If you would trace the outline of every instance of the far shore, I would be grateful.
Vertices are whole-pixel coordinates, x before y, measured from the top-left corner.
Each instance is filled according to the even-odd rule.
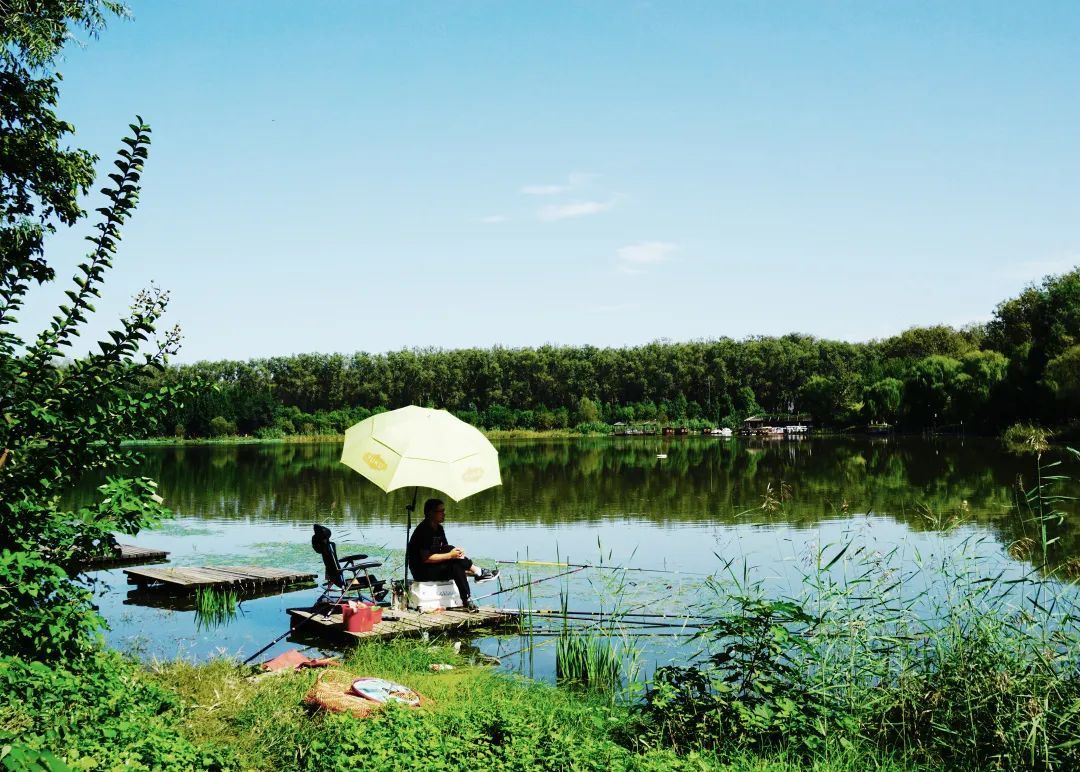
[[[161,437],[127,440],[123,444],[131,446],[188,446],[211,445],[278,444],[343,443],[344,434],[312,434],[262,438],[249,435],[231,435],[211,438]],[[495,440],[611,438],[626,436],[645,439],[674,439],[707,436],[696,432],[686,435],[665,436],[656,434],[650,435],[615,435],[609,432],[582,432],[571,429],[538,430],[530,429],[491,429],[482,431],[487,438]],[[882,436],[859,432],[847,432],[836,430],[817,430],[804,435],[815,439],[860,436],[871,437]],[[886,436],[924,436],[918,432],[897,432]],[[958,437],[963,435],[952,433],[938,433],[938,437]],[[995,438],[995,436],[967,433],[967,437],[980,437]],[[733,437],[748,437],[737,433]],[[711,439],[723,439],[718,436]]]

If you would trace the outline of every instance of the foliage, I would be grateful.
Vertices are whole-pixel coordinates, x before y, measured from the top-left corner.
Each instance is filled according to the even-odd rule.
[[[877,421],[894,422],[899,418],[903,394],[903,382],[895,378],[885,378],[867,387],[863,395],[863,402],[862,411],[864,416],[871,421]]]
[[[183,737],[175,727],[184,707],[174,693],[147,682],[135,666],[123,661],[115,654],[100,653],[83,661],[79,668],[54,667],[9,657],[0,657],[0,746],[13,745],[24,758],[55,756],[74,769],[102,768],[139,770],[162,769],[192,770],[240,768],[227,750],[209,745],[198,746]]]
[[[1076,415],[1080,410],[1080,345],[1074,345],[1049,361],[1045,371],[1045,380],[1047,385],[1058,399],[1065,404],[1070,414]]]
[[[146,353],[142,353],[164,311],[169,296],[157,289],[138,294],[128,315],[95,352],[64,361],[93,309],[120,238],[120,229],[136,205],[150,130],[141,120],[131,126],[132,135],[124,139],[107,186],[89,251],[55,317],[34,339],[27,341],[14,332],[15,319],[32,285],[51,281],[55,274],[43,256],[43,238],[59,224],[72,225],[82,214],[77,198],[93,180],[93,157],[84,151],[63,149],[62,141],[73,128],[54,114],[60,77],[49,68],[63,41],[76,26],[96,32],[113,3],[58,1],[2,5],[3,130],[0,137],[0,411],[0,538],[5,551],[0,559],[0,606],[5,610],[0,635],[4,652],[49,659],[85,654],[90,643],[86,633],[101,624],[84,592],[66,583],[66,576],[88,559],[109,554],[115,532],[132,533],[166,514],[150,480],[109,478],[93,503],[72,512],[62,509],[60,499],[86,473],[122,470],[133,458],[119,443],[162,419],[177,397],[177,388],[165,385],[146,392],[149,374],[160,370],[178,342],[179,330],[170,331]]]
[[[811,758],[826,740],[853,748],[868,742],[886,753],[935,768],[1072,769],[1080,761],[1080,596],[1075,585],[1058,580],[1069,571],[1069,563],[1053,563],[1057,542],[1052,528],[1061,524],[1067,499],[1053,489],[1063,478],[1039,460],[1036,484],[1024,494],[1015,512],[1020,534],[1009,550],[1042,551],[1037,569],[1015,575],[997,557],[965,547],[910,570],[852,543],[818,551],[794,598],[763,596],[761,583],[735,577],[735,592],[718,582],[718,618],[703,634],[709,644],[707,657],[688,666],[660,668],[626,738],[633,747],[711,748],[718,751],[783,743]]]
[[[1003,442],[1012,452],[1038,454],[1043,452],[1050,448],[1049,442],[1052,434],[1043,428],[1025,423],[1018,423],[1009,427],[1002,435]]]
[[[197,589],[195,595],[195,608],[196,626],[199,630],[217,627],[227,624],[235,618],[239,601],[237,593],[232,590],[218,590],[211,587]]]
[[[345,655],[343,665],[349,672],[367,674],[404,683],[432,700],[430,708],[414,710],[388,708],[360,721],[346,715],[309,714],[300,702],[316,675],[301,673],[252,682],[231,663],[223,661],[200,665],[178,662],[161,665],[158,680],[194,705],[214,705],[214,709],[192,710],[181,717],[185,733],[200,743],[227,744],[237,749],[244,769],[551,769],[670,769],[703,770],[723,767],[715,757],[694,754],[682,759],[666,749],[639,755],[611,739],[612,730],[626,720],[627,709],[586,693],[558,689],[471,664],[469,657],[449,647],[399,639],[374,645],[360,645]],[[429,668],[432,663],[453,663],[453,671],[434,674]]]
[[[1047,282],[1045,313],[1059,317],[1046,327],[1054,356],[1033,369],[1029,345],[1016,342],[1038,326],[1008,323],[1009,335],[941,326],[911,329],[887,340],[853,344],[797,335],[650,344],[629,348],[559,347],[440,350],[424,348],[384,353],[314,354],[239,361],[204,362],[170,368],[158,378],[164,386],[197,381],[218,385],[218,390],[205,389],[150,431],[160,436],[173,435],[178,424],[192,438],[212,435],[210,422],[218,416],[235,424],[238,433],[265,436],[304,434],[334,435],[374,412],[413,403],[441,407],[482,428],[556,430],[575,426],[653,421],[735,427],[748,416],[761,413],[811,412],[818,425],[848,426],[858,411],[866,421],[885,421],[912,430],[950,426],[995,432],[1016,419],[1066,421],[1076,410],[1068,398],[1074,359],[1063,342],[1080,338],[1080,298],[1058,289],[1071,283],[1069,274]],[[1048,400],[1049,389],[1061,387],[1062,400]]]
[[[828,736],[840,726],[849,734],[854,722],[828,694],[812,687],[809,670],[804,667],[813,647],[807,634],[820,622],[796,603],[736,595],[733,612],[712,622],[701,635],[708,640],[712,652],[705,665],[659,667],[639,715],[649,734],[678,749],[742,746],[758,749],[797,748],[805,754],[824,748]]]
[[[1046,384],[1048,364],[1080,342],[1080,267],[1063,274],[1046,277],[1040,285],[1027,287],[1018,297],[1007,300],[998,305],[993,318],[987,326],[987,347],[1002,353],[1009,360],[1008,387],[1008,420],[1032,420],[1047,423],[1060,420]]]
[[[613,644],[610,636],[597,634],[583,635],[568,631],[564,631],[557,641],[556,656],[556,676],[559,681],[602,692],[611,692],[620,685],[622,673],[622,658],[617,649]]]

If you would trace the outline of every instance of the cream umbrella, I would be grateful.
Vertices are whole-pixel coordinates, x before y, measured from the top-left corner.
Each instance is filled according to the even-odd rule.
[[[434,488],[456,501],[501,483],[497,450],[479,430],[445,411],[415,406],[406,407],[375,415],[350,427],[346,432],[341,461],[387,492],[408,487],[414,487],[412,503],[406,507],[408,514],[406,540],[407,547],[418,487]],[[407,587],[408,563],[406,559],[405,578]]]

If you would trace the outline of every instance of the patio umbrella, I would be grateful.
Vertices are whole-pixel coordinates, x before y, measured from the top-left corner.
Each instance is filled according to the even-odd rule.
[[[418,487],[434,488],[456,501],[501,483],[497,450],[479,430],[444,411],[407,405],[399,409],[375,415],[350,427],[346,432],[341,461],[387,492],[408,487],[414,487],[412,503],[406,506],[407,514],[406,548],[411,530],[411,517],[415,507]],[[408,564],[406,559],[405,576],[407,586]]]

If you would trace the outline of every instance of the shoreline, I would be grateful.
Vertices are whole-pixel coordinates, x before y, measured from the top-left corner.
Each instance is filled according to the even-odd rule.
[[[491,440],[525,440],[625,438],[648,440],[682,440],[692,438],[703,438],[715,440],[746,439],[766,439],[777,442],[790,442],[788,438],[735,434],[730,437],[724,437],[694,433],[686,435],[616,435],[605,432],[580,432],[568,429],[543,430],[521,429],[505,430],[482,430],[484,436]],[[287,444],[344,443],[344,434],[314,434],[262,438],[249,435],[232,435],[214,438],[193,438],[159,437],[123,440],[123,446],[171,446]],[[996,439],[1002,439],[999,435],[975,433],[958,434],[946,433],[927,434],[920,432],[896,432],[885,435],[862,432],[817,431],[802,435],[797,439],[829,439],[852,438],[872,439],[889,438]],[[1066,441],[1051,441],[1053,445],[1064,445]]]

